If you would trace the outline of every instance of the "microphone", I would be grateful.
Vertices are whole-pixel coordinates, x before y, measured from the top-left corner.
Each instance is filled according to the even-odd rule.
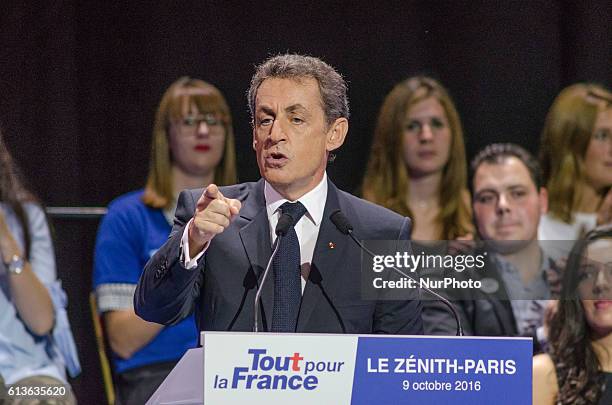
[[[275,231],[277,237],[273,245],[272,253],[267,264],[258,288],[257,287],[254,303],[254,324],[253,328],[254,332],[259,332],[258,319],[258,306],[261,299],[261,295],[263,288],[265,282],[272,264],[272,262],[278,251],[280,245],[280,241],[287,233],[293,224],[294,219],[287,213],[282,213],[278,221]]]
[[[257,286],[257,278],[252,268],[249,268],[243,280],[243,286],[244,290],[242,298],[239,307],[234,316],[232,320],[226,330],[227,331],[231,331],[241,312],[243,308],[246,301],[247,295],[249,291]],[[265,318],[263,321],[265,325]]]
[[[361,241],[356,238],[353,233],[353,228],[346,216],[339,209],[330,214],[330,219],[341,233],[347,235],[364,251],[372,257],[376,256],[373,252],[366,248]],[[446,298],[434,291],[426,287],[420,287],[435,297],[448,307],[455,319],[457,326],[456,336],[460,336],[464,335],[459,316],[452,303]],[[391,268],[403,277],[414,280],[416,282],[418,281],[413,277],[393,266]]]
[[[318,270],[316,266],[312,265],[310,269],[309,277],[308,277],[311,282],[319,287],[324,297],[331,307],[335,314],[338,320],[342,330],[342,333],[346,333],[346,329],[342,318],[339,312],[328,295],[322,284],[323,279],[321,274],[319,270]]]

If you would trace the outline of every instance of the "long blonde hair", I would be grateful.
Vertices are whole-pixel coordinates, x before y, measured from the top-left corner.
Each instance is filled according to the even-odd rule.
[[[143,199],[145,204],[155,208],[169,208],[174,201],[172,171],[172,157],[169,145],[169,128],[172,121],[184,118],[190,106],[194,105],[201,113],[213,113],[220,116],[225,129],[225,137],[224,154],[215,172],[214,179],[215,184],[220,185],[233,184],[237,182],[234,138],[231,114],[226,101],[220,91],[212,85],[204,81],[187,77],[181,77],[170,86],[163,95],[157,110],[153,130],[153,139],[151,151],[150,166]]]
[[[397,84],[386,97],[380,110],[368,164],[362,187],[364,198],[393,210],[402,215],[414,218],[406,200],[409,190],[409,170],[404,161],[402,147],[405,117],[409,107],[429,97],[435,97],[444,108],[451,133],[451,141],[449,159],[444,167],[439,192],[440,210],[436,219],[441,229],[441,238],[450,239],[465,235],[473,230],[470,207],[467,188],[467,166],[462,128],[459,115],[446,89],[438,82],[432,78],[419,76],[407,79]]]
[[[585,181],[584,164],[584,157],[590,141],[597,116],[602,104],[607,99],[608,103],[612,102],[612,94],[602,86],[586,83],[578,83],[563,89],[554,101],[548,112],[541,137],[540,154],[540,160],[545,184],[548,190],[549,200],[549,213],[567,223],[572,223],[574,213],[581,204],[581,195],[578,191],[578,185]]]

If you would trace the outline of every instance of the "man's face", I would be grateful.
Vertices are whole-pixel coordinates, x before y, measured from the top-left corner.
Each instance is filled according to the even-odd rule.
[[[253,135],[253,146],[256,152],[258,165],[262,176],[280,193],[289,200],[295,200],[315,187],[322,179],[327,163],[328,152],[342,146],[349,125],[345,118],[340,118],[328,126],[323,108],[318,84],[315,79],[306,77],[298,80],[275,78],[264,80],[258,89],[255,102],[255,111]]]
[[[531,241],[537,239],[537,232],[540,216],[547,211],[547,194],[545,189],[537,190],[526,166],[517,157],[507,157],[500,163],[483,163],[478,167],[473,180],[474,189],[473,206],[476,224],[481,237],[485,240],[504,241]]]

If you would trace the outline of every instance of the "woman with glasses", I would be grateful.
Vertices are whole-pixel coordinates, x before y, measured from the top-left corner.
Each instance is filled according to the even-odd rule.
[[[584,240],[577,241],[568,259],[558,309],[551,319],[549,354],[536,355],[533,362],[533,404],[607,405],[612,403],[612,226],[597,228],[586,235]]]
[[[373,144],[362,188],[364,198],[413,219],[412,239],[427,241],[436,240],[451,240],[459,238],[471,238],[473,230],[469,193],[467,189],[467,167],[462,129],[458,113],[447,91],[439,82],[427,77],[412,77],[396,85],[385,99],[379,113]]]
[[[612,93],[603,87],[595,84],[578,83],[564,89],[554,101],[548,113],[541,139],[540,156],[544,179],[549,196],[549,212],[540,220],[539,235],[540,240],[574,240],[598,225],[612,223]]]
[[[98,231],[94,261],[94,285],[99,311],[103,313],[106,332],[113,354],[115,390],[118,404],[145,403],[154,392],[186,350],[196,346],[198,337],[193,315],[175,325],[166,327],[141,320],[133,311],[133,294],[145,263],[165,241],[170,232],[179,192],[184,189],[204,187],[211,183],[224,185],[236,183],[234,140],[230,110],[221,92],[210,84],[198,79],[182,77],[167,89],[159,105],[154,123],[150,169],[145,189],[123,195],[111,203]]]

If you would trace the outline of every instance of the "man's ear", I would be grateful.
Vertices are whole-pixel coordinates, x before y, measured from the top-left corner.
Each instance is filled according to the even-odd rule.
[[[255,151],[256,149],[257,142],[256,135],[256,131],[254,126],[253,125],[252,134],[252,147]]]
[[[540,214],[543,215],[547,213],[548,211],[548,193],[546,188],[544,187],[540,187],[539,193],[540,205]]]
[[[327,133],[326,146],[326,150],[329,152],[339,148],[343,144],[345,139],[348,132],[348,119],[342,117],[335,120],[330,126]]]

